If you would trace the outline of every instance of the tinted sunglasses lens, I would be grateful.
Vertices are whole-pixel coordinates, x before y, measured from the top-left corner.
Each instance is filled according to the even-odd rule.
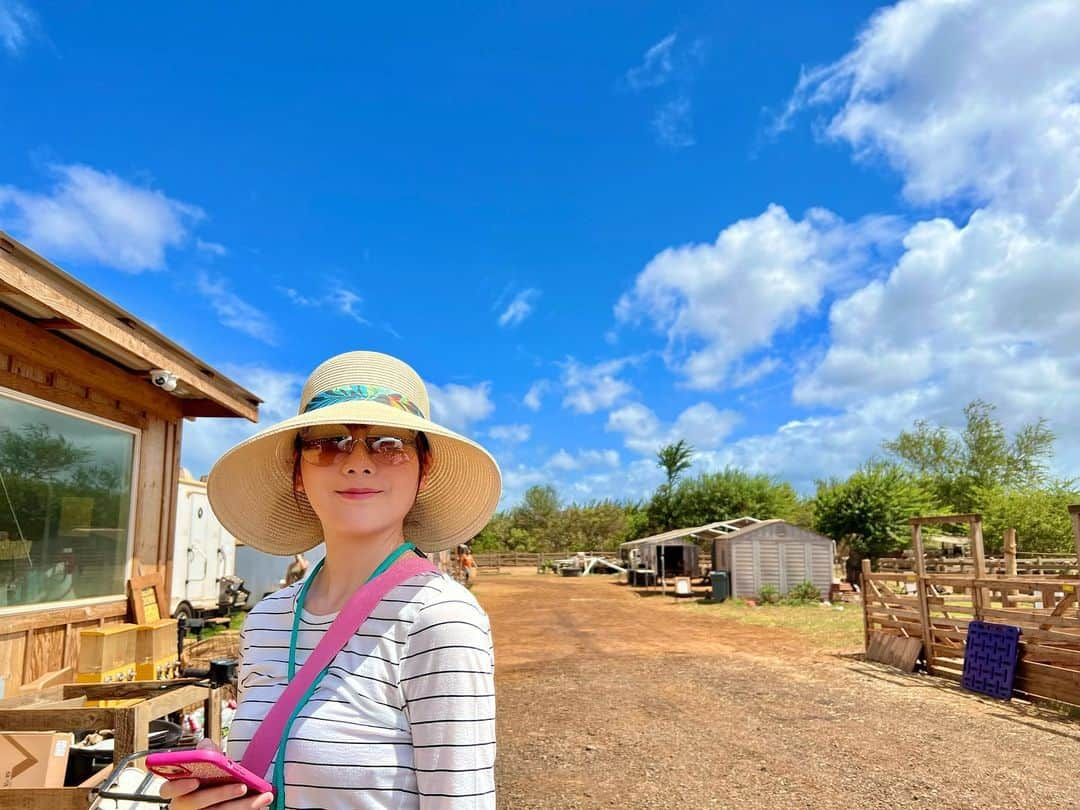
[[[406,462],[409,458],[409,446],[405,440],[399,437],[387,436],[369,436],[365,442],[372,457],[378,462],[392,465]]]
[[[350,437],[325,437],[327,438],[309,439],[303,440],[301,450],[302,458],[310,464],[318,466],[329,466],[342,459],[353,450],[353,442]]]

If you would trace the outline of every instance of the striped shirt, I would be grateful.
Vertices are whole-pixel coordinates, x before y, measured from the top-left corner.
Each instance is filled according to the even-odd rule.
[[[285,805],[291,809],[393,808],[403,810],[494,808],[495,710],[492,642],[488,618],[469,591],[446,576],[428,572],[413,577],[389,591],[337,656],[291,728],[285,751]],[[287,685],[289,641],[300,582],[261,600],[248,615],[241,633],[241,659],[238,672],[239,704],[228,734],[228,756],[239,762],[258,725]],[[316,615],[303,610],[298,634],[296,663],[299,670],[337,615]],[[272,765],[265,778],[272,781]]]

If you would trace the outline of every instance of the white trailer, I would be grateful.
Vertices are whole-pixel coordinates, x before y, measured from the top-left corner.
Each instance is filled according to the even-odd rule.
[[[172,584],[170,598],[170,612],[175,617],[221,616],[246,604],[248,595],[240,578],[235,575],[236,541],[214,516],[208,500],[205,482],[197,481],[184,469],[180,475],[177,505],[177,515],[172,564]]]

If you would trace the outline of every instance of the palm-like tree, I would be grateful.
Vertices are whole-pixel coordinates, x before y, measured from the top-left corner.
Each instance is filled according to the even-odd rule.
[[[691,467],[694,448],[681,438],[678,442],[661,447],[657,452],[657,464],[665,470],[666,478],[666,483],[662,486],[665,505],[665,530],[675,528],[673,525],[674,519],[672,499],[674,486],[680,474]]]

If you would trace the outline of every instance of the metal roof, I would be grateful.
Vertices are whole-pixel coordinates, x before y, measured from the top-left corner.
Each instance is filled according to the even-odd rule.
[[[759,525],[763,522],[748,516],[728,521],[720,521],[696,527],[673,530],[623,543],[619,548],[631,548],[642,545],[661,544],[666,541],[680,539],[709,539],[734,533],[739,531],[741,527]]]

